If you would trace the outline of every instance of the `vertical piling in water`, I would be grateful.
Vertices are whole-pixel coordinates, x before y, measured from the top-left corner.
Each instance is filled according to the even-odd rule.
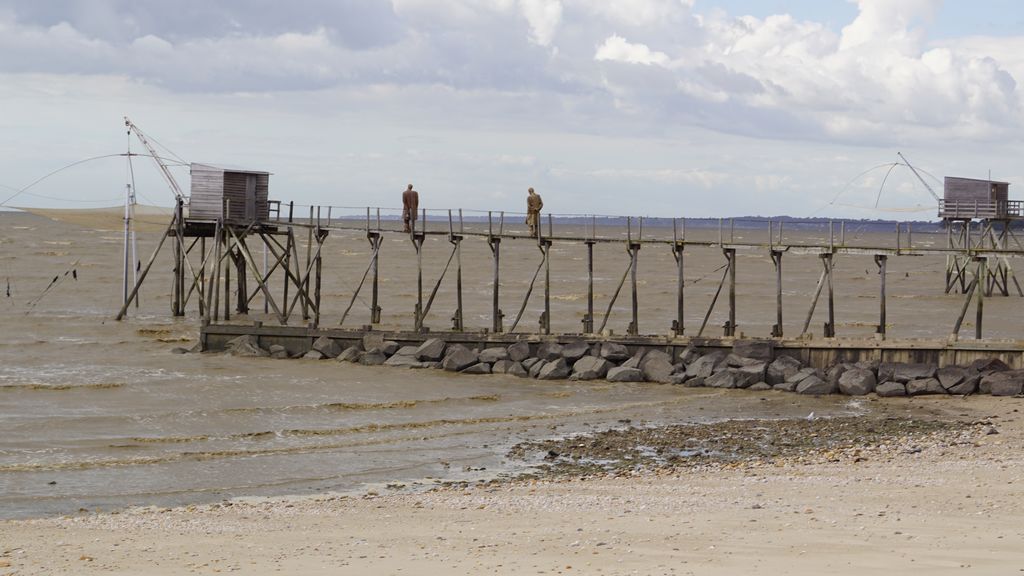
[[[685,244],[680,238],[677,228],[677,220],[673,218],[673,252],[677,267],[676,290],[677,297],[676,308],[676,319],[674,320],[672,328],[675,335],[680,336],[684,334],[684,250]]]
[[[833,262],[832,253],[828,253],[822,255],[827,278],[828,294],[828,319],[824,331],[825,338],[831,338],[835,336],[834,301],[833,278]]]
[[[780,338],[784,336],[783,319],[782,281],[783,276],[782,271],[782,262],[783,252],[778,250],[770,250],[770,254],[776,273],[776,322],[772,329],[771,335],[776,338]]]
[[[729,315],[727,323],[723,334],[727,337],[732,337],[736,335],[736,250],[733,248],[722,250],[728,262],[729,293],[728,295]]]
[[[874,260],[879,269],[880,281],[880,310],[879,323],[875,332],[881,336],[880,337],[884,339],[886,332],[886,272],[887,256],[882,254],[878,254],[874,256]]]
[[[985,290],[982,288],[981,284],[987,276],[987,259],[984,257],[978,257],[978,280],[976,318],[975,327],[975,338],[981,340],[982,338],[984,295]]]
[[[593,238],[585,240],[587,256],[587,311],[582,322],[583,324],[583,332],[586,334],[592,334],[594,330],[594,248],[595,242]]]
[[[501,245],[500,228],[498,237],[493,234],[493,214],[489,210],[488,215],[488,235],[487,240],[492,252],[493,260],[492,311],[492,332],[497,334],[503,332],[503,316],[499,306],[500,302],[500,249]]]

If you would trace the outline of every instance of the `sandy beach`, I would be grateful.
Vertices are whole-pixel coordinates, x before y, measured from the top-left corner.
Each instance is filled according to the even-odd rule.
[[[60,518],[8,521],[0,525],[0,574],[164,574],[236,572],[246,574],[575,574],[857,574],[880,569],[897,574],[1008,574],[1024,570],[1024,554],[1019,545],[1024,509],[1020,500],[1021,442],[1024,438],[1020,398],[870,399],[879,421],[945,422],[954,426],[902,437],[878,437],[803,450],[783,457],[760,457],[586,477],[556,476],[537,479],[449,486],[423,493],[392,493],[386,488],[361,494],[277,499],[244,499],[177,508],[135,508],[115,513],[89,511]],[[829,420],[820,419],[822,436],[829,435]]]

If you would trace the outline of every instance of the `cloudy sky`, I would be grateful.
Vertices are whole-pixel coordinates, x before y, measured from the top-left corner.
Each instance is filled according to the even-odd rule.
[[[929,192],[905,169],[897,167],[881,189],[882,180],[899,150],[927,173],[1009,180],[1012,196],[1024,197],[1022,86],[1024,79],[1024,4],[1009,0],[373,0],[45,0],[0,0],[0,200],[52,170],[80,159],[123,152],[128,144],[121,119],[125,115],[183,159],[272,171],[271,196],[304,204],[396,206],[405,183],[415,183],[426,207],[523,210],[526,186],[535,186],[553,213],[701,216],[762,215],[928,218],[935,212]],[[9,202],[13,205],[84,207],[118,204],[127,177],[123,158],[89,162],[62,172]],[[140,202],[167,204],[171,197],[150,163],[136,161]]]

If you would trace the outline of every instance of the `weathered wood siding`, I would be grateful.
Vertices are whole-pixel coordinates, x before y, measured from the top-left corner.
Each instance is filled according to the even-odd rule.
[[[217,219],[222,217],[237,222],[248,222],[254,218],[261,221],[269,219],[269,173],[226,170],[209,165],[191,164],[192,180],[190,202],[190,218],[199,219]]]
[[[222,203],[224,183],[224,174],[223,170],[210,166],[198,164],[191,164],[191,185],[189,217],[197,219],[219,219],[222,215]]]
[[[953,177],[944,177],[944,199],[948,201],[976,201],[980,203],[993,202],[1007,202],[1009,183],[992,181]]]

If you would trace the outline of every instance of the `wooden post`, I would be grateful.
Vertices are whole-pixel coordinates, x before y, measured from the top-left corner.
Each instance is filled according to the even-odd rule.
[[[173,253],[174,265],[174,273],[172,289],[172,315],[176,317],[184,315],[182,303],[182,292],[184,268],[182,261],[183,255],[181,237],[183,228],[182,223],[183,212],[182,207],[182,200],[178,200],[175,208],[174,227],[175,240]]]
[[[371,312],[370,324],[378,324],[381,322],[381,314],[382,310],[379,304],[379,267],[380,249],[382,242],[382,236],[378,230],[377,232],[371,232],[371,245],[373,252],[371,265],[372,267],[372,289]]]
[[[224,270],[224,276],[225,280],[224,287],[224,292],[223,315],[225,321],[230,321],[230,297],[231,275],[231,269],[233,257],[233,253],[229,250],[227,254],[228,258],[223,262]]]
[[[289,227],[287,233],[284,259],[283,266],[285,269],[285,273],[283,276],[283,294],[282,301],[287,306],[289,289],[289,277],[287,272],[291,269],[291,258],[295,245],[294,232],[292,227]],[[291,221],[291,213],[289,217]]]
[[[315,258],[315,281],[314,304],[314,322],[313,327],[318,328],[320,321],[321,295],[322,267],[322,242],[326,239],[326,235],[321,236],[321,231],[318,227],[317,233],[318,249]]]
[[[204,265],[200,267],[199,274],[200,275],[199,282],[199,290],[200,294],[204,294],[206,289],[206,266]],[[203,237],[200,237],[200,251],[204,259],[207,258],[206,249],[206,239],[204,235]],[[200,317],[205,317],[205,305],[204,298],[200,297],[199,300],[199,313]]]
[[[544,312],[541,321],[541,332],[546,335],[551,333],[550,287],[550,250],[552,243],[550,239],[551,235],[551,217],[549,213],[549,238],[542,240],[542,247],[544,254],[545,282],[544,297]]]
[[[638,286],[637,282],[638,266],[638,255],[641,245],[638,241],[630,244],[629,249],[631,261],[630,271],[632,295],[632,302],[631,321],[626,332],[633,337],[639,335],[638,316],[639,305],[638,302]]]
[[[234,260],[236,266],[237,286],[237,302],[236,311],[240,314],[248,314],[249,310],[248,303],[247,273],[243,258],[239,252]]]
[[[729,283],[729,293],[728,297],[729,309],[729,317],[723,334],[727,337],[734,337],[736,334],[736,250],[733,248],[723,250],[728,261]]]
[[[414,312],[414,331],[421,332],[423,328],[423,285],[422,262],[422,247],[424,236],[421,231],[420,233],[413,232],[413,244],[416,252],[417,268],[417,301]]]
[[[984,297],[984,291],[980,285],[977,294],[977,303],[975,329],[975,338],[981,340],[982,336]],[[984,257],[978,257],[978,274],[979,282],[983,281],[986,277],[987,273],[987,259]]]
[[[312,249],[314,234],[314,207],[310,205],[309,216],[309,224],[307,232],[306,260],[307,268],[310,268],[312,264]],[[304,321],[310,320],[308,292],[310,288],[307,276],[306,281],[296,288],[305,292],[305,297],[301,298],[302,306],[302,316]],[[319,227],[319,209],[317,209],[316,222]],[[296,259],[297,270],[301,263]]]
[[[502,215],[502,221],[499,225],[499,236],[493,236],[493,224],[492,213],[488,211],[488,235],[487,240],[493,256],[493,274],[492,297],[492,332],[497,334],[503,332],[503,315],[499,307],[500,285],[500,262],[501,224],[503,224],[503,212]]]
[[[213,275],[212,282],[212,302],[210,302],[210,308],[212,308],[213,317],[213,321],[219,320],[220,309],[219,308],[222,250],[228,249],[228,237],[226,232],[227,224],[225,220],[220,227],[220,236],[216,238],[217,243],[215,249],[215,257],[212,270]]]
[[[832,272],[832,253],[822,254],[824,266],[826,271],[828,290],[828,320],[825,326],[824,332],[824,336],[828,338],[833,338],[835,334],[834,305],[833,277]]]
[[[587,252],[587,273],[588,277],[587,288],[587,312],[583,320],[583,332],[591,335],[594,331],[594,291],[593,287],[594,275],[593,261],[595,241],[592,238],[585,241]]]
[[[782,277],[783,279],[782,268],[782,263],[783,251],[771,250],[770,255],[774,265],[776,273],[776,322],[772,329],[772,336],[778,338],[782,338],[784,334],[783,321]]]
[[[881,335],[884,340],[886,332],[886,272],[887,256],[882,254],[875,254],[874,260],[879,269],[880,281],[880,312],[879,323],[876,329],[876,333]]]
[[[677,240],[673,244],[673,249],[677,266],[677,287],[676,285],[677,299],[676,305],[677,311],[676,317],[672,327],[674,335],[681,336],[684,334],[684,242]]]

